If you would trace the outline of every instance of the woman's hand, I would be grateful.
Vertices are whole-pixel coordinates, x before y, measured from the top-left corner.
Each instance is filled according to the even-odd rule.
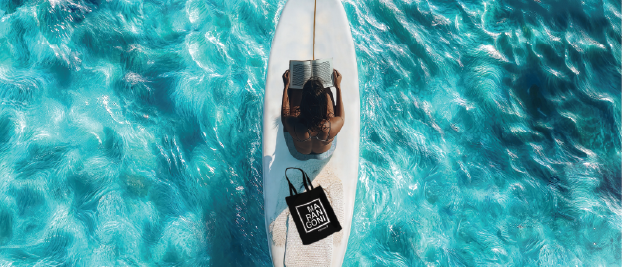
[[[290,74],[289,70],[286,70],[283,75],[282,77],[284,84],[285,87],[289,87],[290,81]]]
[[[340,84],[342,79],[342,75],[335,69],[333,69],[333,83],[336,88],[340,88]]]

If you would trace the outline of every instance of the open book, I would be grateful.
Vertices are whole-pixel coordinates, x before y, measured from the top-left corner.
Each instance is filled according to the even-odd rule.
[[[303,61],[295,60],[290,60],[290,89],[302,89],[304,84],[309,78],[314,77],[319,77],[322,83],[325,88],[333,86],[332,74],[333,74],[332,58],[327,59],[307,60]]]

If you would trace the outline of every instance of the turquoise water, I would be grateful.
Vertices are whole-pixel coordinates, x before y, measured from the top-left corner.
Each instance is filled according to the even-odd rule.
[[[272,36],[285,1],[131,0],[0,0],[0,265],[33,266],[270,266],[263,214],[261,128],[264,83]],[[344,266],[621,266],[622,219],[621,132],[621,5],[619,1],[471,0],[414,1],[344,0],[357,52],[362,111],[360,165],[357,202]]]

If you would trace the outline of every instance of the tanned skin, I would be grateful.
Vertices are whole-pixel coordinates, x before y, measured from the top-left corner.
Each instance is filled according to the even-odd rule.
[[[289,89],[290,81],[290,73],[288,69],[282,76],[284,85],[281,114],[281,120],[284,127],[284,131],[292,135],[295,139],[304,140],[312,136],[316,136],[323,140],[334,137],[343,127],[345,120],[345,114],[342,100],[340,83],[342,79],[341,75],[337,70],[333,70],[333,84],[336,88],[337,100],[336,105],[331,91],[328,89],[327,99],[328,104],[327,111],[329,115],[329,122],[324,122],[327,129],[330,126],[330,132],[321,131],[309,132],[307,127],[303,124],[299,118],[299,109],[302,98],[302,90],[298,89]],[[299,142],[294,139],[294,144],[297,151],[303,154],[320,153],[326,152],[331,148],[332,140],[328,142],[313,138],[304,142]]]

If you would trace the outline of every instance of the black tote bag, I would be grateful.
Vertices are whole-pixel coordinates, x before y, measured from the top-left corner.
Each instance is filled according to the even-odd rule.
[[[285,198],[291,214],[303,244],[308,245],[327,237],[336,232],[338,232],[342,229],[324,191],[321,186],[313,187],[307,174],[302,169],[289,167],[285,170],[285,175],[289,185],[290,196]],[[307,191],[303,193],[298,193],[287,176],[287,170],[296,169],[301,170],[303,177],[303,184]]]

